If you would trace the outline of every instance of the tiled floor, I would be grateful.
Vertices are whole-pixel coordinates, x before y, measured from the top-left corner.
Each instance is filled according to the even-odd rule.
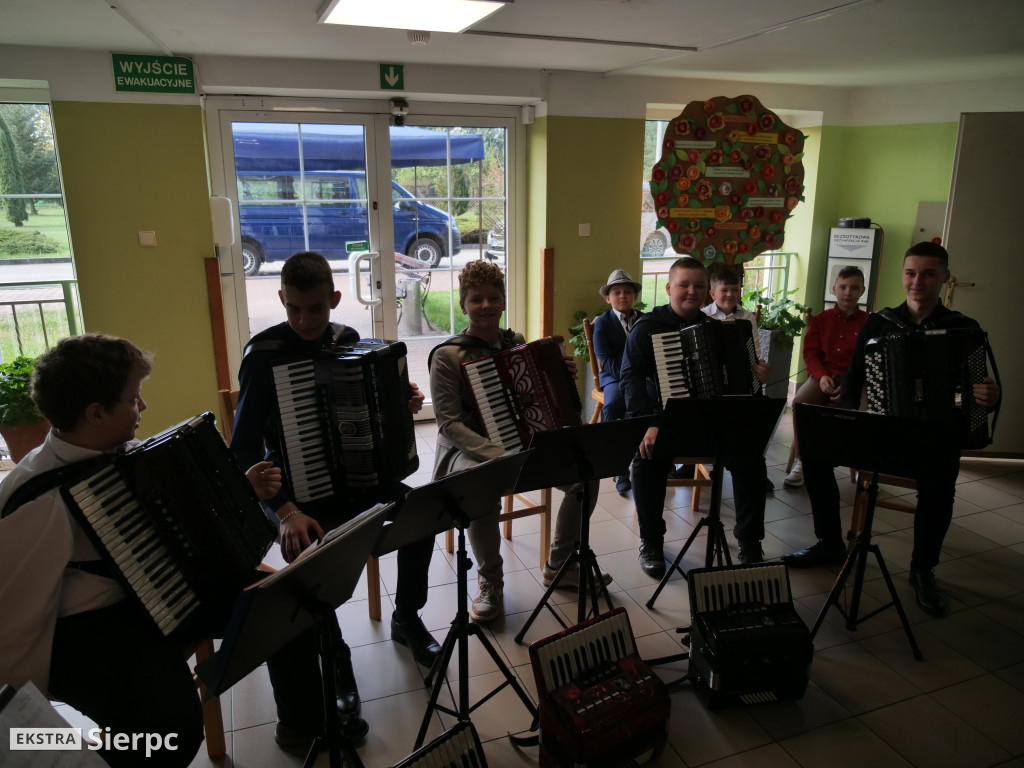
[[[916,608],[906,577],[911,541],[911,515],[879,510],[874,529],[925,658],[916,662],[892,608],[860,625],[856,632],[847,631],[836,609],[830,610],[817,638],[807,694],[802,700],[709,711],[686,684],[673,690],[669,745],[655,765],[778,768],[821,768],[915,766],[925,768],[1024,765],[1024,500],[1024,462],[964,459],[954,518],[937,575],[952,603],[948,617],[933,619]],[[359,751],[366,766],[389,766],[410,752],[427,703],[421,672],[407,650],[390,642],[388,621],[395,584],[394,556],[381,561],[385,622],[368,620],[365,583],[338,613],[353,655],[371,734]],[[639,568],[637,525],[632,501],[619,497],[605,480],[593,520],[592,542],[602,567],[613,574],[612,600],[627,608],[643,657],[651,658],[681,651],[675,629],[690,622],[685,582],[670,582],[651,611],[643,607],[656,585]],[[267,674],[262,667],[223,697],[229,757],[213,763],[202,752],[192,765],[252,767],[302,765],[302,755],[283,752],[273,743],[274,711]],[[514,522],[514,538],[504,544],[506,615],[485,628],[488,636],[532,696],[535,690],[527,648],[512,640],[543,592],[537,567],[539,535],[536,517]],[[792,432],[787,414],[768,451],[769,472],[778,490],[768,499],[766,555],[772,558],[813,541],[806,492],[781,486]],[[530,716],[515,694],[507,688],[472,713],[491,767],[536,765],[536,747],[517,751],[504,736],[527,728]],[[455,612],[455,572],[440,536],[430,572],[430,595],[423,620],[441,641]],[[790,573],[798,610],[812,626],[839,570],[817,569]],[[667,553],[674,556],[700,517],[690,511],[690,489],[673,489],[666,501]],[[478,641],[469,641],[472,700],[495,685],[501,675]],[[433,460],[434,424],[417,427],[422,468],[413,481],[426,482]],[[862,616],[887,593],[877,569],[869,569]],[[529,632],[527,643],[557,631],[555,619],[545,614]],[[837,470],[845,504],[852,503],[853,489],[844,470]],[[729,530],[733,515],[727,474],[723,516]],[[687,567],[701,564],[703,535],[687,558]],[[438,735],[450,718],[433,716],[428,736]],[[560,607],[575,615],[572,593],[558,594]],[[675,678],[686,663],[659,669],[665,678]]]

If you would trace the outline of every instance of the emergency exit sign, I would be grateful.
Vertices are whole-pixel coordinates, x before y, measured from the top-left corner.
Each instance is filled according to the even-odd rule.
[[[380,88],[383,90],[404,90],[404,65],[398,64],[382,64],[379,65],[380,69]]]
[[[196,90],[193,61],[188,58],[156,55],[111,53],[115,91],[173,94],[194,94]]]

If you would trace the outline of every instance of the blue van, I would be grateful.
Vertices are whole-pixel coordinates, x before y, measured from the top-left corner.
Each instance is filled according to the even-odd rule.
[[[232,127],[244,272],[247,276],[257,274],[263,262],[284,260],[297,251],[308,249],[322,253],[329,259],[347,259],[350,253],[368,250],[368,203],[362,130],[360,126],[268,123],[234,123]],[[391,181],[395,250],[415,259],[426,267],[437,267],[442,259],[461,252],[461,237],[455,218],[442,210],[418,200],[398,183]],[[483,142],[480,134],[448,135],[444,132],[408,127],[391,129],[392,165],[396,167],[468,162],[483,158]]]
[[[302,176],[297,173],[278,173],[238,172],[240,230],[245,275],[255,275],[264,261],[283,261],[294,253],[306,249],[304,231],[309,233],[309,249],[321,253],[329,259],[347,259],[350,252],[368,249],[368,216],[365,172],[360,171],[316,171]],[[461,236],[455,220],[442,210],[417,200],[396,182],[392,182],[395,249],[430,267],[436,267],[448,254],[450,224],[452,254],[461,252]],[[306,194],[300,194],[304,182]]]

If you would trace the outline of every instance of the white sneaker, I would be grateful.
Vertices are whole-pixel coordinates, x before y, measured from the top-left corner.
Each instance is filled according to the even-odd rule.
[[[579,584],[579,565],[577,562],[563,577],[558,585],[559,588],[570,589],[577,589]],[[554,580],[560,567],[553,567],[548,560],[545,564],[542,570],[542,583],[545,588],[550,587]],[[613,579],[610,573],[601,569],[601,575],[604,585],[610,584]]]
[[[802,471],[802,464],[800,459],[796,459],[789,474],[785,478],[783,482],[784,486],[789,487],[799,487],[804,485],[804,479]]]
[[[502,610],[503,582],[493,582],[480,580],[478,595],[473,599],[470,611],[470,618],[477,623],[486,623],[492,621]]]

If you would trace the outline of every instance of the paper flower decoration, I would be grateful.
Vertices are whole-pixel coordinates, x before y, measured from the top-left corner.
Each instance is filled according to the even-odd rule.
[[[679,116],[670,121],[662,144],[663,153],[652,172],[650,189],[657,203],[658,225],[670,231],[675,252],[696,257],[707,265],[717,261],[728,264],[747,261],[783,243],[785,223],[804,196],[804,134],[789,126],[752,95],[742,95],[736,98],[720,97],[689,103]]]

